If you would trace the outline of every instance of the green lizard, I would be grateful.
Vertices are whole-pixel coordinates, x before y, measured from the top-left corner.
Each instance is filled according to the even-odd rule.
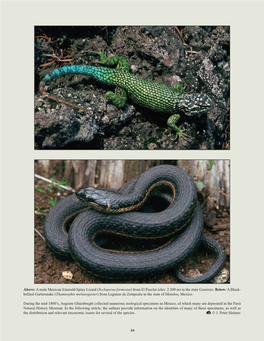
[[[200,115],[212,109],[214,105],[213,101],[205,94],[186,94],[182,86],[178,84],[174,84],[173,88],[161,83],[154,81],[144,80],[130,73],[130,69],[127,60],[123,57],[118,56],[107,58],[106,54],[102,52],[92,52],[100,55],[100,63],[105,66],[85,66],[79,65],[67,66],[54,70],[46,75],[40,83],[39,88],[42,94],[47,96],[51,99],[77,108],[80,110],[86,111],[79,107],[63,100],[58,99],[48,94],[45,86],[47,82],[56,77],[69,74],[81,74],[89,76],[100,82],[111,86],[115,86],[115,93],[110,91],[106,93],[104,98],[119,108],[124,107],[128,96],[134,103],[158,113],[171,114],[166,123],[176,132],[176,137],[187,137],[183,130],[175,126],[181,115],[177,112],[182,112],[189,116]],[[116,66],[116,70],[108,67]]]

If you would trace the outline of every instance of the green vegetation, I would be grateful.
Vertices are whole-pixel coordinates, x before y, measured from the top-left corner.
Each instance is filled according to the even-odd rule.
[[[67,185],[67,181],[64,179],[63,178],[60,182],[56,182],[55,180],[55,176],[53,176],[51,183],[47,183],[46,181],[42,180],[38,181],[36,185],[35,186],[35,190],[41,193],[45,193],[49,192],[52,193],[54,189],[63,190],[65,190],[60,186],[64,186]],[[42,210],[37,206],[35,206],[35,214],[41,216],[39,215],[44,215],[44,217],[48,211],[55,206],[57,199],[57,198],[50,197],[48,201],[49,205],[49,209],[42,209]],[[41,186],[42,188],[39,187]]]

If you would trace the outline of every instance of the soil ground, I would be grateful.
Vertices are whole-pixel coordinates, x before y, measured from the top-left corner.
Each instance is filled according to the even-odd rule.
[[[111,280],[103,279],[88,273],[82,268],[72,259],[65,259],[59,255],[55,254],[49,247],[45,240],[35,231],[35,284],[80,284],[103,283],[145,283],[172,284],[178,282],[172,271],[167,271],[162,274],[145,278],[141,278],[127,281],[121,280]],[[50,192],[40,183],[37,188],[45,190],[45,193],[35,190],[35,229],[43,236],[43,230],[45,218],[51,207],[51,198],[57,202],[71,194],[71,192],[59,190],[55,187],[50,187]],[[230,219],[227,211],[217,216],[215,225],[209,230],[204,227],[204,234],[210,236],[220,242],[225,249],[227,256],[224,267],[230,274],[230,232],[229,223]],[[187,275],[194,271],[199,270],[201,274],[207,271],[213,264],[215,260],[214,254],[199,248],[194,254],[181,264],[179,268]],[[73,275],[72,279],[65,279],[62,274],[65,271],[70,271]],[[119,242],[117,242],[117,247],[123,249]],[[204,216],[206,222],[208,217]]]

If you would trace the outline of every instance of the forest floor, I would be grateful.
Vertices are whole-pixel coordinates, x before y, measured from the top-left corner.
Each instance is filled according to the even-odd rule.
[[[49,191],[46,186],[40,180],[35,187],[35,210],[35,230],[34,261],[35,265],[34,274],[34,280],[35,284],[68,284],[125,283],[168,284],[179,283],[172,271],[167,271],[161,274],[143,278],[138,278],[134,280],[114,280],[102,279],[87,272],[71,258],[66,259],[52,251],[45,240],[43,231],[45,219],[54,202],[56,203],[72,193],[65,190],[60,190],[54,186],[49,186]],[[215,217],[212,228],[204,228],[204,235],[210,236],[219,242],[225,249],[227,255],[226,262],[222,271],[227,270],[228,275],[230,272],[230,218],[228,212],[223,212]],[[212,266],[215,261],[215,257],[213,253],[198,248],[187,260],[180,264],[179,268],[185,275],[190,276],[195,271],[199,270],[200,274],[205,273]],[[67,271],[72,273],[72,279],[67,279],[62,275]],[[209,221],[208,217],[204,215],[205,222]],[[220,283],[213,279],[211,283]],[[229,280],[229,276],[227,276],[224,282]],[[205,227],[209,224],[206,222]],[[36,230],[40,233],[39,235]]]

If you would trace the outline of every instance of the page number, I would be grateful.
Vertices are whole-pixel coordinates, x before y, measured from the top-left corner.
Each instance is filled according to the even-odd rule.
[[[135,332],[135,329],[130,329],[130,332]]]

